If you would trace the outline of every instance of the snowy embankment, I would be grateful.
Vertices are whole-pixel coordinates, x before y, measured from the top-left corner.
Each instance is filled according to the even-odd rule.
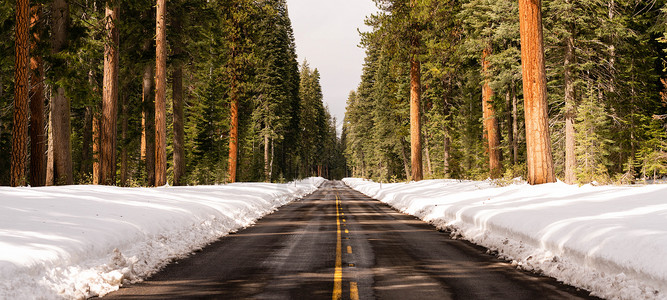
[[[288,184],[243,183],[215,186],[142,188],[123,188],[103,186],[72,186],[33,188],[16,188],[0,187],[0,299],[47,299],[68,298],[80,299],[113,291],[122,283],[137,281],[155,272],[175,258],[183,257],[227,234],[250,225],[259,218],[274,211],[280,206],[314,191],[323,182],[324,178],[312,178]]]
[[[589,290],[596,296],[611,299],[667,299],[667,185],[604,187],[587,186],[579,187],[558,183],[535,186],[516,184],[498,188],[491,183],[451,180],[431,180],[408,183],[382,184],[364,180],[347,178],[343,181],[351,187],[369,196],[385,202],[403,212],[416,216],[442,229],[452,230],[452,237],[460,237],[486,247],[521,268],[545,274],[571,285]]]

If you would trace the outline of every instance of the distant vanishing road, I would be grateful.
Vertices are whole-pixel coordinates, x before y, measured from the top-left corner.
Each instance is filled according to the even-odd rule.
[[[587,292],[560,284],[556,280],[523,272],[488,254],[481,248],[464,241],[450,239],[447,233],[440,232],[430,225],[407,215],[402,214],[381,203],[347,187],[340,182],[326,182],[318,191],[303,199],[284,206],[278,211],[259,220],[256,225],[225,237],[187,258],[173,263],[144,282],[126,287],[103,298],[114,299],[383,299],[592,299]]]

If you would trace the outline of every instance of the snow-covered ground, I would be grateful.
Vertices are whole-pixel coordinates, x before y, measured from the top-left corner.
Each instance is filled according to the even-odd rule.
[[[596,296],[611,299],[667,299],[667,185],[629,186],[571,186],[561,183],[532,186],[522,183],[499,187],[490,182],[481,182],[450,180],[431,180],[408,183],[381,184],[360,179],[346,178],[343,182],[367,195],[387,203],[401,211],[416,216],[440,228],[452,230],[452,235],[486,247],[521,268],[545,274],[571,285],[589,290]]]
[[[96,295],[103,295],[117,289],[121,283],[136,281],[153,273],[175,258],[183,257],[229,233],[250,225],[259,218],[274,211],[280,206],[314,191],[323,182],[324,178],[312,178],[288,184],[243,183],[215,186],[145,188],[123,188],[103,186],[72,186],[33,188],[18,188],[0,187],[0,299],[49,299],[68,298],[80,299]]]

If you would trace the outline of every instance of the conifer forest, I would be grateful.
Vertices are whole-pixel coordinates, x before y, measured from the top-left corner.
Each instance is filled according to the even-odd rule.
[[[107,184],[125,186],[145,186],[209,184],[243,181],[283,181],[311,176],[343,177],[345,172],[341,146],[335,128],[335,121],[324,106],[318,69],[297,60],[292,29],[285,0],[179,1],[21,0],[1,2],[0,10],[0,153],[0,185]],[[23,69],[25,73],[19,81],[11,74]]]
[[[100,184],[126,186],[196,185],[251,181],[284,182],[313,175],[327,178],[360,177],[387,182],[437,178],[510,180],[519,176],[534,184],[560,180],[572,184],[627,184],[659,180],[667,176],[667,0],[373,0],[380,10],[365,20],[371,31],[360,33],[366,57],[359,86],[350,92],[341,132],[324,102],[319,69],[298,56],[286,0],[13,0],[0,2],[0,185],[31,186],[74,184]]]

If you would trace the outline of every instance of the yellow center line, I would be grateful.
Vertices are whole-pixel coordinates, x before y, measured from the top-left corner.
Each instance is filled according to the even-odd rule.
[[[345,229],[345,233],[348,234],[349,233],[348,229]]]
[[[353,300],[359,300],[358,290],[357,283],[355,282],[351,282],[350,285],[350,298]]]
[[[334,287],[332,297],[333,300],[337,300],[342,298],[342,252],[341,237],[340,214],[340,202],[337,191],[336,194],[336,206],[337,228],[337,233],[336,256],[335,266],[334,281]]]
[[[352,247],[351,246],[347,246],[347,253],[350,254],[352,253]]]

